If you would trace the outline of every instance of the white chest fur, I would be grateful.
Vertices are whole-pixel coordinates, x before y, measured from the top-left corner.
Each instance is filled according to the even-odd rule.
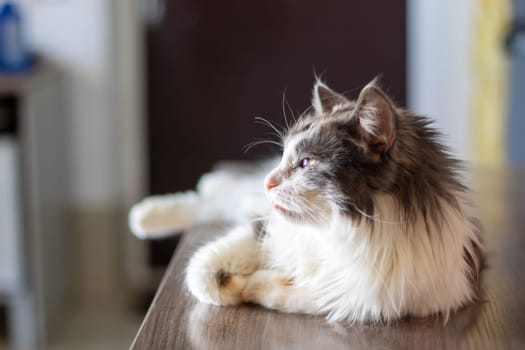
[[[328,313],[331,319],[338,320],[391,319],[407,314],[422,316],[434,313],[439,310],[454,310],[473,298],[474,294],[469,282],[468,267],[464,259],[465,249],[469,249],[477,239],[474,229],[461,213],[448,206],[444,207],[445,222],[440,226],[427,226],[420,217],[411,225],[400,222],[393,203],[384,198],[379,205],[373,228],[366,222],[354,228],[348,219],[337,216],[331,226],[324,228],[294,223],[277,215],[270,220],[267,236],[262,244],[269,267],[289,274],[299,288],[304,288],[314,300],[319,313]]]

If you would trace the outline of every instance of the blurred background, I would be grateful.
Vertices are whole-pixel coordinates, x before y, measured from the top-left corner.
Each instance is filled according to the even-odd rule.
[[[254,139],[267,136],[265,128],[254,123],[254,117],[263,117],[283,125],[284,113],[298,115],[308,107],[314,75],[321,75],[330,86],[354,99],[362,86],[381,73],[383,85],[397,104],[433,118],[446,135],[445,142],[476,168],[518,166],[525,164],[525,0],[395,0],[389,1],[217,0],[0,0],[0,349],[126,349],[130,345],[177,241],[142,242],[134,238],[127,229],[127,210],[143,196],[193,188],[200,175],[220,160],[256,159],[277,150],[260,146],[244,155],[244,146]]]

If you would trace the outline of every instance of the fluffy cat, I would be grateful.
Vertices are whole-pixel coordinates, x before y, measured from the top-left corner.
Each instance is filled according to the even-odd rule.
[[[283,312],[323,315],[333,321],[356,322],[388,322],[407,316],[423,317],[435,314],[447,315],[476,299],[482,255],[479,225],[468,197],[469,191],[462,183],[459,175],[460,165],[439,142],[439,133],[431,127],[429,120],[396,107],[374,80],[365,87],[354,102],[317,81],[313,89],[312,110],[303,116],[282,136],[283,152],[279,161],[263,163],[249,174],[220,171],[206,175],[195,192],[148,198],[131,209],[130,226],[139,237],[155,237],[210,219],[223,218],[238,223],[226,235],[201,247],[190,260],[186,272],[186,283],[190,292],[201,302],[219,305],[233,305],[250,302]]]

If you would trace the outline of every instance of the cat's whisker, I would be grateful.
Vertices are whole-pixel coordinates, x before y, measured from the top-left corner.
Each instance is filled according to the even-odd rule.
[[[321,225],[325,224],[327,222],[327,218],[323,215],[323,213],[316,211],[308,210],[309,213],[311,218],[317,223]]]
[[[285,101],[290,114],[291,114],[293,122],[296,123],[297,121],[297,119],[294,112],[293,113],[293,108],[292,110],[291,106],[287,100]]]
[[[284,134],[283,127],[277,123],[276,123],[281,129],[281,130],[268,120],[262,117],[256,117],[255,120],[255,122],[268,127],[274,130],[280,137],[280,138],[284,138]]]
[[[265,135],[267,135],[272,136],[277,138],[277,140],[281,140],[281,138],[277,133],[273,132],[266,132]],[[280,142],[281,146],[282,144],[282,142],[278,141],[275,142]]]
[[[407,222],[397,221],[390,221],[378,219],[379,215],[373,216],[372,216],[366,213],[360,209],[359,208],[355,203],[348,201],[344,201],[344,203],[351,205],[353,208],[355,210],[361,215],[375,222],[383,224],[388,224],[397,225],[404,224]]]
[[[288,131],[290,128],[287,118],[287,114],[286,109],[287,109],[289,113],[294,124],[295,124],[297,120],[295,115],[289,103],[286,98],[286,88],[283,92],[282,103],[282,109],[283,115],[285,119],[286,126]],[[286,104],[286,108],[285,107]]]
[[[297,194],[290,194],[286,193],[287,196],[285,201],[286,201],[292,211],[301,212],[305,213],[318,224],[324,224],[329,221],[329,217],[319,206],[305,198],[301,197]],[[299,200],[295,198],[301,198]]]
[[[303,117],[313,109],[313,106],[310,106],[306,108],[297,118],[297,120],[299,120]]]
[[[286,191],[281,191],[279,197],[279,201],[285,208],[291,212],[301,216],[305,212],[304,207],[297,203],[296,198],[296,194]]]
[[[316,217],[321,221],[317,222],[321,224],[328,222],[329,220],[329,216],[317,205],[311,201],[305,198],[301,199],[309,206],[305,206],[309,212],[311,212],[315,219]]]
[[[259,139],[252,142],[245,146],[244,154],[246,154],[249,150],[258,145],[263,144],[271,144],[275,145],[279,147],[282,147],[282,144],[278,142],[271,140]]]
[[[265,143],[266,142],[258,141],[255,141],[251,142],[244,147],[244,154],[246,154],[249,150],[258,145]]]
[[[286,110],[285,106],[286,96],[286,88],[285,88],[282,95],[282,111],[285,122],[286,128],[288,131],[290,128],[290,126],[288,122]]]
[[[312,209],[303,205],[298,205],[294,203],[294,204],[297,208],[296,211],[300,211],[302,213],[307,217],[313,220],[318,223],[320,222],[320,219],[316,212]]]
[[[311,218],[315,221],[319,223],[320,223],[324,222],[326,218],[320,210],[318,210],[314,207],[308,206],[302,203],[298,205],[296,205]]]

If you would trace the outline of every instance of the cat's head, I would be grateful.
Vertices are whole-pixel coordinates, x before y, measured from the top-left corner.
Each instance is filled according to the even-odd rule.
[[[299,119],[288,131],[283,140],[284,149],[280,163],[264,178],[267,194],[275,210],[292,219],[322,222],[326,221],[334,210],[358,219],[373,213],[373,194],[390,187],[396,168],[396,164],[391,157],[396,148],[398,129],[398,113],[390,98],[380,89],[375,80],[363,88],[356,100],[351,100],[335,92],[319,81],[314,85],[311,112]]]

